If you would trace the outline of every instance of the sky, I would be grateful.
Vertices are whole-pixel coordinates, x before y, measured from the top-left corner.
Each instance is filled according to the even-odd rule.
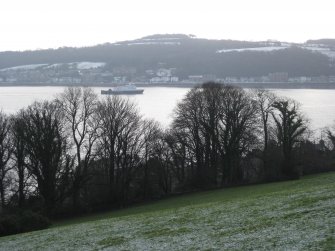
[[[201,38],[218,39],[232,39],[257,41],[271,39],[290,42],[304,42],[309,39],[330,38],[335,38],[335,0],[329,0],[208,0],[204,1],[190,0],[73,0],[0,0],[0,51],[17,50],[28,50],[74,46],[79,47],[134,39],[153,34],[168,34],[176,33],[191,34]]]

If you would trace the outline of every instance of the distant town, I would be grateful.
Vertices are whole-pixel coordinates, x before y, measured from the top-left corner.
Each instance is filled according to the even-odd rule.
[[[209,81],[214,81],[224,83],[287,83],[317,83],[322,84],[335,83],[335,76],[321,76],[309,77],[305,76],[295,77],[290,77],[287,72],[274,72],[264,76],[256,77],[240,77],[228,76],[224,78],[217,78],[214,74],[194,75],[190,75],[183,79],[177,75],[178,69],[174,68],[168,68],[148,69],[143,72],[138,72],[135,67],[118,67],[108,70],[105,67],[106,63],[100,62],[75,62],[73,63],[51,64],[36,64],[13,67],[0,70],[0,84],[39,84],[62,85],[87,85],[96,86],[109,84],[114,85],[119,85],[126,84],[130,82],[140,84],[177,84],[184,85],[197,84]]]

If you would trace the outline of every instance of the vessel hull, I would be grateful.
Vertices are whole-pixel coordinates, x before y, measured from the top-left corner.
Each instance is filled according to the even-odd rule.
[[[128,95],[143,94],[144,90],[133,90],[125,91],[109,90],[101,90],[101,94],[104,95]]]

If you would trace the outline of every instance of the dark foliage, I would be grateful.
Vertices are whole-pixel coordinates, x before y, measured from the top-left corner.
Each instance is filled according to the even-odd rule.
[[[39,230],[44,229],[50,226],[51,224],[50,220],[44,216],[41,215],[37,213],[35,213],[31,211],[24,211],[14,214],[9,214],[1,215],[0,222],[0,236],[2,236],[14,234],[31,231]]]

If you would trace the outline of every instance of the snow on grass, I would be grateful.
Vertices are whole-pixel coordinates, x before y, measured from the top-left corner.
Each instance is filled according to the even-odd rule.
[[[335,173],[329,173],[297,181],[233,189],[203,193],[184,198],[191,202],[186,205],[176,204],[176,208],[171,208],[111,218],[53,228],[45,230],[0,238],[0,250],[308,250],[330,250],[335,248]],[[173,203],[177,200],[167,200]]]

